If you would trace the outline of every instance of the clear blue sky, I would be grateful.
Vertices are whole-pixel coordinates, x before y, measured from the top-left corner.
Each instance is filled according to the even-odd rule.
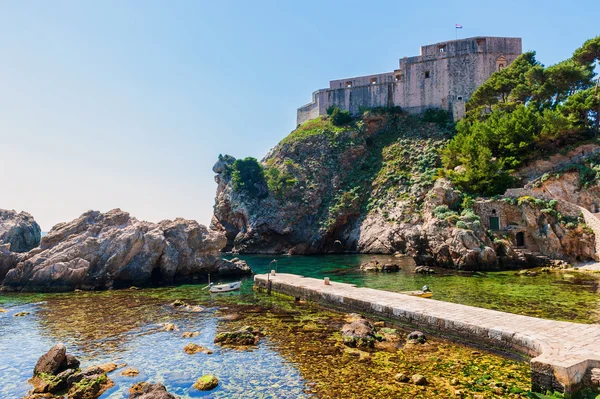
[[[305,0],[301,1],[240,1],[27,1],[0,1],[0,208],[27,210],[47,231],[57,222],[71,220],[90,208],[105,211],[119,206],[140,219],[154,221],[181,216],[209,224],[216,186],[211,168],[219,153],[260,158],[295,126],[295,108],[309,102],[312,91],[327,86],[330,79],[390,71],[397,67],[399,57],[419,54],[419,46],[455,38],[454,23],[463,24],[462,37],[482,35],[523,37],[524,50],[535,49],[541,62],[549,65],[568,57],[584,40],[598,35],[598,1],[579,0],[576,6],[564,1],[347,1]]]

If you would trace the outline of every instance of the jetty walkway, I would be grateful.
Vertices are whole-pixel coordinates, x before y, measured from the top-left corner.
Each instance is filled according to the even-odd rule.
[[[254,276],[255,285],[264,288],[270,285],[272,291],[348,311],[356,311],[377,315],[397,321],[401,324],[408,324],[439,332],[442,336],[459,339],[508,351],[518,352],[531,357],[532,387],[534,391],[558,390],[571,394],[580,389],[583,383],[598,375],[600,366],[600,326],[548,320],[412,296],[367,288],[358,288],[354,285],[332,282],[327,286],[323,280],[279,273],[275,276],[263,274]]]

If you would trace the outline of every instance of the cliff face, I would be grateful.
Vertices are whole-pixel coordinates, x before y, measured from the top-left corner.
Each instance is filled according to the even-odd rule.
[[[234,159],[224,156],[214,167],[218,186],[213,225],[226,231],[230,248],[238,252],[290,253],[311,253],[352,251],[375,252],[393,252],[403,245],[404,238],[389,234],[389,224],[403,227],[397,230],[409,230],[424,219],[419,212],[426,193],[433,185],[429,176],[438,165],[437,149],[446,141],[448,132],[432,123],[424,123],[412,117],[390,114],[376,114],[364,118],[356,124],[341,129],[322,119],[308,122],[281,142],[262,161],[267,177],[271,169],[277,169],[288,183],[277,189],[272,182],[266,182],[272,187],[267,198],[258,198],[240,190],[235,190],[229,173]]]
[[[252,179],[252,190],[241,189],[235,180],[237,164],[233,157],[221,155],[214,168],[218,185],[212,227],[225,232],[228,240],[226,250],[242,253],[280,253],[301,254],[343,252],[381,253],[403,253],[414,257],[417,263],[473,270],[523,266],[531,261],[512,249],[517,243],[490,235],[471,205],[463,203],[466,197],[452,187],[450,182],[436,177],[440,161],[439,152],[452,133],[443,120],[427,123],[426,118],[391,112],[365,113],[361,119],[342,127],[334,126],[328,118],[321,118],[303,124],[268,153],[261,163],[265,179]],[[569,239],[553,241],[552,254],[562,255],[556,257],[569,260],[586,256],[594,236],[577,235],[575,246]],[[544,220],[533,217],[525,229],[540,229]],[[540,213],[539,209],[525,209],[529,204],[514,205],[527,215]],[[555,220],[557,227],[563,222]]]

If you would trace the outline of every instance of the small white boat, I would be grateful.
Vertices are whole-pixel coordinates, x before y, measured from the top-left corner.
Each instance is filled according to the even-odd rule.
[[[230,292],[231,291],[239,290],[241,286],[241,281],[230,283],[224,284],[214,285],[211,283],[210,285],[209,292],[214,293]]]

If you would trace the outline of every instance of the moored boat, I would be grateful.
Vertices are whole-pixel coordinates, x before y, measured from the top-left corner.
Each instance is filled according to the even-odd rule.
[[[400,293],[413,296],[417,296],[423,298],[429,298],[433,296],[433,293],[430,291],[426,291],[419,290],[415,291],[406,291],[400,292]]]
[[[241,286],[241,281],[230,283],[224,284],[214,285],[211,283],[209,290],[209,292],[214,293],[228,292],[232,291],[239,290]]]

